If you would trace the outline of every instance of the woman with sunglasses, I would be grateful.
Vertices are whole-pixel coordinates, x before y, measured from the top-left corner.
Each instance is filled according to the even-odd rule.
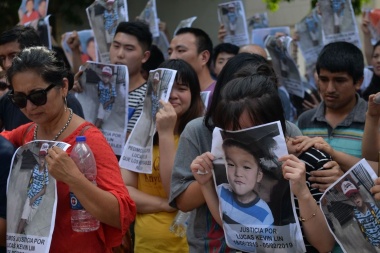
[[[68,93],[68,84],[67,73],[62,62],[55,57],[54,53],[43,47],[33,47],[22,50],[19,55],[15,57],[7,75],[12,91],[9,97],[32,122],[21,126],[11,131],[2,132],[1,135],[8,139],[14,146],[18,147],[31,140],[45,140],[62,141],[72,145],[66,152],[57,147],[49,148],[46,160],[49,174],[57,180],[57,189],[58,199],[55,226],[51,244],[50,252],[111,252],[114,246],[120,245],[122,237],[135,217],[136,209],[123,183],[117,160],[111,148],[102,134],[95,126],[76,115],[66,105],[66,97]],[[87,143],[93,151],[97,167],[96,186],[85,178],[69,155],[78,135],[86,136]],[[75,194],[85,209],[101,222],[99,229],[93,232],[82,233],[74,232],[71,227],[69,190]],[[70,237],[70,244],[66,241]]]

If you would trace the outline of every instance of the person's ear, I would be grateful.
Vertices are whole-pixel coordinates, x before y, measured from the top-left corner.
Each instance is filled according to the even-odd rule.
[[[63,95],[63,97],[66,97],[68,95],[69,87],[68,89],[69,85],[69,80],[66,78],[64,78],[62,79],[63,83],[62,89]]]
[[[150,51],[145,51],[143,55],[143,58],[141,62],[144,63],[149,59],[150,55]]]
[[[259,183],[262,179],[263,177],[263,173],[261,168],[259,168],[257,177],[257,181],[255,182]]]
[[[200,55],[201,56],[202,66],[206,66],[210,58],[210,52],[208,50],[204,50]]]
[[[354,84],[356,91],[359,91],[363,82],[364,78],[363,75],[360,79],[359,78],[355,84]]]

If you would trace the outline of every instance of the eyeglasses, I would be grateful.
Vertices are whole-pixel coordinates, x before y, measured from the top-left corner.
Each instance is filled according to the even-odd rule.
[[[12,103],[19,107],[20,109],[25,108],[27,104],[27,100],[31,101],[34,105],[39,106],[45,105],[47,101],[47,92],[57,85],[53,84],[50,84],[46,89],[34,91],[29,94],[30,95],[25,95],[24,93],[20,93],[14,94],[13,90],[8,94],[8,98],[12,101]]]

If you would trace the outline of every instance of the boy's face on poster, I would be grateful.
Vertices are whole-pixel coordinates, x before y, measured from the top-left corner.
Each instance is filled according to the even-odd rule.
[[[133,75],[140,72],[141,66],[149,57],[149,54],[145,54],[136,37],[135,36],[119,32],[115,36],[110,49],[110,58],[111,64],[126,65],[128,68],[129,75]]]
[[[349,197],[352,202],[358,207],[359,207],[359,208],[363,206],[363,200],[359,192],[355,193],[354,193]]]
[[[243,149],[235,146],[230,146],[224,148],[226,158],[227,168],[227,175],[228,181],[238,200],[243,203],[247,203],[252,201],[256,198],[256,194],[254,191],[256,184],[261,181],[263,174],[261,169],[258,164],[258,161],[249,153]]]
[[[327,108],[334,110],[340,109],[345,107],[349,105],[355,99],[357,90],[360,88],[361,82],[362,81],[358,81],[358,83],[354,84],[353,79],[347,72],[337,72],[333,73],[325,69],[321,69],[318,78],[318,85],[319,91],[324,101]]]
[[[39,3],[38,10],[38,11],[42,18],[43,17],[46,15],[46,1],[42,1]]]
[[[191,93],[190,89],[187,85],[179,83],[175,81],[173,85],[172,90],[170,94],[169,101],[173,107],[176,113],[178,118],[184,114],[190,108],[191,102]]]
[[[26,8],[27,12],[29,12],[33,11],[34,7],[34,3],[33,0],[30,0],[26,2]]]
[[[111,76],[110,76],[106,74],[102,74],[102,80],[104,83],[105,84],[109,84],[111,80]]]

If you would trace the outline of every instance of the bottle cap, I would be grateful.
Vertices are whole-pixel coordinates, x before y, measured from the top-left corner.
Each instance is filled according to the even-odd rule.
[[[76,138],[76,142],[86,141],[86,137],[84,136],[77,136]]]

